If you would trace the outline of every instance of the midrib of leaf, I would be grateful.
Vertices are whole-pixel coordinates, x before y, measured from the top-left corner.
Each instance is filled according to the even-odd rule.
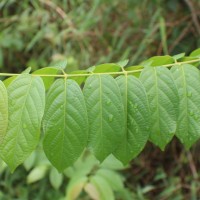
[[[31,79],[28,89],[26,93],[24,102],[22,108],[24,109],[21,109],[20,120],[20,122],[17,129],[17,136],[16,134],[17,138],[15,141],[15,146],[14,144],[15,148],[13,149],[16,149],[16,147],[19,141],[18,142],[19,138],[19,129],[21,125],[22,121],[21,118],[22,120],[22,113],[23,113],[26,102],[28,96],[28,92],[29,93],[33,80],[32,76]],[[14,159],[16,156],[16,154],[13,154],[13,158],[12,161],[14,161]]]
[[[126,140],[125,142],[126,146],[126,151],[128,148],[127,149],[128,144],[128,122],[127,118],[128,112],[127,114],[128,107],[127,109],[128,105],[128,102],[127,104],[128,98],[128,79],[127,81],[128,77],[126,72],[125,75],[125,88],[126,86],[125,91],[125,98],[126,96],[125,103],[125,126],[126,124],[125,128]]]
[[[99,74],[99,79],[100,89],[99,93],[100,97],[100,109],[101,123],[101,139],[103,134],[102,133],[102,126],[103,128],[102,121],[103,119],[102,118],[103,114],[102,116],[102,107],[103,109],[102,100],[102,83],[100,75]]]
[[[159,121],[158,119],[159,130],[159,134],[163,140],[162,134],[160,132],[160,123],[161,125],[160,118],[160,111],[158,101],[159,103],[159,98],[158,91],[159,93],[158,86],[158,81],[157,72],[155,68],[154,66],[153,70],[154,69],[155,80],[156,88],[156,102],[157,106],[156,107],[158,117]]]
[[[67,94],[66,87],[67,89],[66,85],[66,81],[67,79],[65,75],[64,82],[64,104],[63,108],[64,116],[64,121],[63,119],[64,124],[63,125],[64,129],[61,134],[62,134],[62,144],[61,149],[62,147],[61,152],[62,152],[61,155],[63,155],[64,150],[63,146],[64,148],[63,142],[64,144],[64,140],[65,134],[64,136],[65,132],[66,124],[65,122],[66,118],[66,96]],[[62,161],[59,159],[59,163],[61,163],[59,165],[61,166]]]
[[[187,88],[186,85],[185,73],[183,69],[183,67],[181,64],[181,68],[180,66],[183,78],[183,86],[185,93],[184,92],[185,96],[187,96]],[[186,98],[186,104],[185,102],[186,106],[185,104],[186,108],[186,111],[187,125],[186,124],[187,128],[187,137],[189,133],[188,129],[189,131],[189,125],[188,127],[189,123],[188,110],[188,101],[187,97]]]

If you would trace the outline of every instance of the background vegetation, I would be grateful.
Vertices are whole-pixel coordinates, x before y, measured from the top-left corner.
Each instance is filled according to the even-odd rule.
[[[167,54],[173,55],[184,52],[188,53],[200,46],[200,0],[126,0],[122,1],[118,0],[37,0],[0,0],[0,72],[20,72],[30,65],[33,70],[48,66],[53,61],[61,59],[68,59],[67,72],[79,69],[84,69],[96,64],[110,62],[116,62],[129,58],[129,65],[136,64],[152,56]],[[122,178],[120,182],[125,184],[121,193],[116,189],[116,199],[128,199],[149,200],[154,199],[165,200],[200,199],[200,160],[199,155],[200,143],[196,144],[190,151],[185,151],[175,139],[163,152],[149,143],[142,154],[128,166],[124,168],[118,165],[113,170]],[[22,166],[18,168],[12,176],[8,169],[1,162],[0,175],[0,199],[6,200],[13,199],[23,200],[30,199],[53,199],[60,199],[64,197],[72,178],[68,172],[61,176],[57,174],[49,165],[39,150]],[[99,172],[93,168],[108,168],[109,165],[99,166],[92,160],[87,172]],[[57,184],[53,183],[50,176],[57,177]],[[86,194],[82,194],[80,199],[89,199]],[[110,165],[114,166],[113,161]],[[35,181],[34,177],[38,177]]]

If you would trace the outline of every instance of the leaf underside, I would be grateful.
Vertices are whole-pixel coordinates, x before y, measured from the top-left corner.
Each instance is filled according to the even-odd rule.
[[[146,67],[142,72],[140,78],[146,90],[148,97],[150,109],[151,122],[151,126],[150,141],[157,145],[163,151],[165,147],[170,141],[174,135],[176,130],[176,125],[179,99],[178,101],[178,92],[170,71],[166,68],[162,67]]]
[[[88,129],[87,113],[83,95],[81,90],[77,83],[73,80],[57,79],[50,88],[47,97],[47,98],[43,127],[45,135],[43,145],[45,153],[48,158],[53,165],[60,171],[73,164],[81,154],[86,146],[87,141]]]
[[[171,71],[175,80],[175,82],[177,86],[179,94],[179,106],[178,125],[176,133],[176,135],[188,150],[200,137],[200,77],[199,70],[196,68],[188,64],[184,64],[184,65],[172,67]]]
[[[117,84],[115,80],[112,76],[108,75],[91,75],[86,81],[83,91],[85,98],[88,113],[89,129],[89,133],[88,146],[94,154],[96,158],[102,161],[110,154],[114,152],[117,147],[118,147],[122,140],[125,135],[125,118],[123,105],[122,98],[120,98],[120,92]]]
[[[8,165],[12,171],[27,158],[36,147],[38,143],[39,139],[41,122],[43,116],[45,103],[45,91],[42,79],[39,77],[33,77],[28,74],[21,74],[9,85],[7,89],[8,93],[8,106],[9,120],[7,132],[3,141],[3,142],[0,146],[0,154],[2,158]]]

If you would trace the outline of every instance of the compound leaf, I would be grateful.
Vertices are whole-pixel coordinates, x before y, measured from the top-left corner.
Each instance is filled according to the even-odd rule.
[[[37,145],[39,140],[40,132],[41,121],[43,116],[45,104],[45,90],[42,79],[39,77],[33,77],[29,74],[21,74],[9,85],[7,89],[8,93],[8,106],[9,119],[7,133],[4,138],[2,145],[0,147],[0,154],[2,158],[8,165],[12,171],[28,157]]]
[[[43,128],[44,128],[45,136],[43,143],[44,150],[47,157],[54,166],[60,171],[73,164],[81,154],[86,146],[87,141],[88,129],[87,112],[85,104],[84,97],[80,88],[78,84],[74,80],[58,79],[53,84],[50,88],[47,96],[47,100],[45,112]]]
[[[200,137],[200,106],[199,108],[200,102],[200,77],[199,70],[195,67],[191,65],[187,64],[183,64],[185,65],[176,66],[172,67],[171,71],[175,80],[179,93],[179,97],[180,101],[179,106],[178,125],[176,133],[176,135],[188,150],[194,142],[195,143]]]
[[[151,118],[151,129],[150,140],[156,145],[160,147],[163,151],[166,145],[172,138],[175,133],[176,129],[176,124],[178,112],[177,107],[178,109],[178,92],[170,71],[166,68],[162,67],[146,67],[142,72],[140,78],[147,92],[149,101]]]
[[[98,160],[102,161],[110,154],[114,152],[121,142],[125,134],[125,118],[123,104],[118,86],[115,80],[112,76],[108,75],[91,75],[86,81],[83,92],[85,97],[88,114],[89,125],[89,136],[88,147],[91,149]]]
[[[140,81],[135,77],[131,75],[127,76],[122,75],[116,78],[116,80],[120,89],[121,95],[123,99],[123,103],[125,112],[125,119],[126,123],[125,130],[125,135],[121,141],[119,146],[113,154],[117,158],[125,164],[126,164],[140,153],[144,147],[149,137],[149,122],[150,118],[148,102],[146,92],[144,87]]]
[[[6,131],[8,124],[8,97],[6,89],[2,81],[0,81],[0,145],[3,141],[4,137],[6,133]]]

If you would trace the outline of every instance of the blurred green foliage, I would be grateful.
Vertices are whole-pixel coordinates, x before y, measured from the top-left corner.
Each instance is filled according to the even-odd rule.
[[[121,60],[129,59],[129,65],[136,65],[150,57],[169,54],[177,56],[173,59],[181,59],[185,54],[175,55],[183,52],[187,54],[200,46],[200,0],[194,0],[112,0],[22,0],[0,0],[0,72],[20,72],[30,65],[33,70],[49,66],[55,61],[67,59],[67,72],[85,69],[91,66],[110,62],[115,63]],[[190,151],[185,151],[175,139],[168,147],[164,153],[149,144],[139,158],[135,159],[128,168],[121,170],[124,179],[119,183],[124,184],[126,199],[131,198],[137,200],[176,200],[189,199],[196,200],[200,199],[200,174],[199,143]],[[14,174],[10,174],[9,170],[0,161],[0,200],[7,200],[46,200],[63,199],[71,177],[65,175],[62,179],[62,185],[55,189],[60,183],[53,185],[50,177],[53,173],[49,166],[45,164],[45,157],[43,165],[39,162],[31,163],[31,157],[22,167],[18,168]],[[82,194],[83,199],[89,199],[86,194]],[[118,194],[116,198],[120,200],[124,198]],[[33,181],[36,176],[40,178]],[[114,171],[119,177],[119,172]],[[36,160],[40,160],[38,155]]]

